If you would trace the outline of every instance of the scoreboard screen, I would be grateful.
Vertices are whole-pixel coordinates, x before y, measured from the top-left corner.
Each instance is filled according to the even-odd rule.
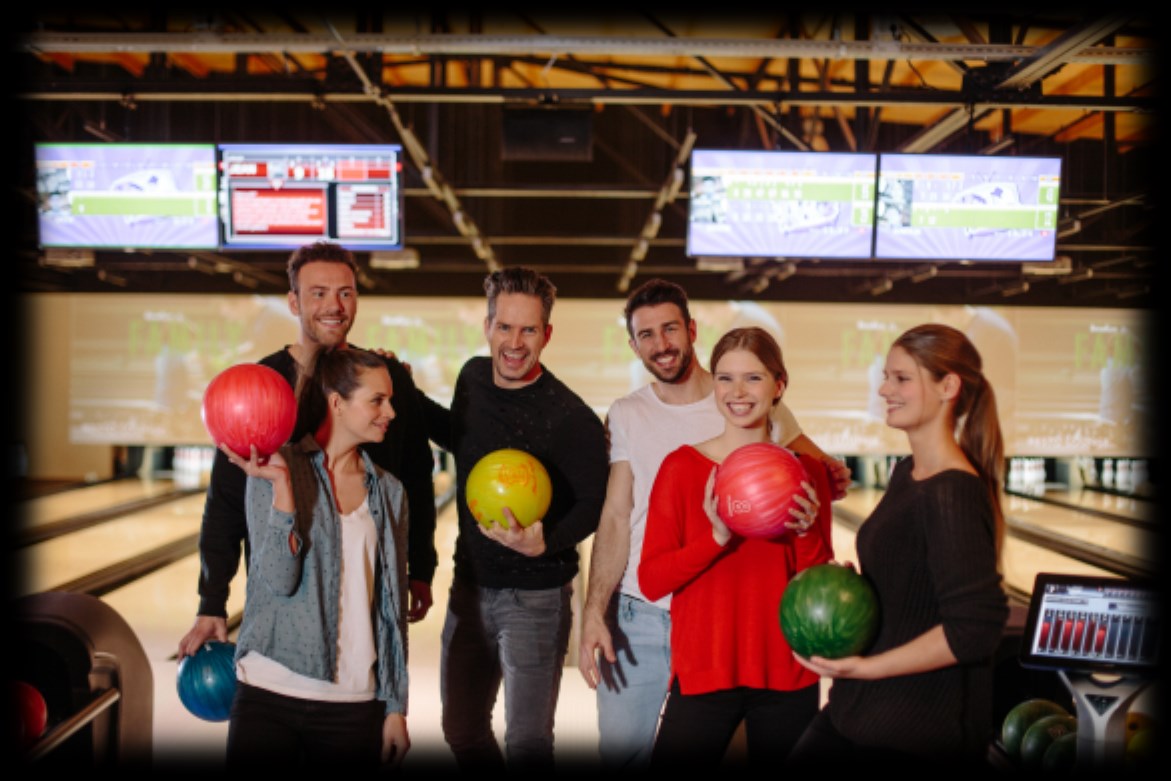
[[[1158,609],[1159,593],[1152,584],[1124,579],[1045,573],[1038,573],[1036,579],[1025,628],[1020,661],[1026,667],[1061,669],[1083,672],[1151,672],[1157,668],[1160,656],[1161,620]]]
[[[258,250],[290,249],[319,240],[335,242],[353,250],[394,250],[403,247],[402,178],[401,145],[293,144],[219,144],[220,204],[223,249]]]

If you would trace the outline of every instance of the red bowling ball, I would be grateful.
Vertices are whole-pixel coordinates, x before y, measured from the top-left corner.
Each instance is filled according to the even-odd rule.
[[[789,531],[785,524],[795,520],[788,510],[802,508],[793,497],[804,494],[803,482],[810,478],[796,455],[776,444],[762,442],[746,445],[736,449],[719,466],[716,473],[715,492],[718,502],[718,514],[731,531],[749,538],[766,538],[778,536]]]
[[[15,710],[19,745],[26,746],[40,738],[46,730],[48,719],[48,711],[45,699],[37,688],[27,682],[18,680],[10,682],[11,688],[12,706]]]
[[[293,431],[296,418],[296,403],[292,387],[276,370],[260,364],[248,363],[229,367],[212,379],[204,393],[202,408],[202,419],[207,430],[216,445],[224,444],[235,453],[245,459],[249,458],[251,445],[255,445],[261,458],[270,455],[287,442]]]

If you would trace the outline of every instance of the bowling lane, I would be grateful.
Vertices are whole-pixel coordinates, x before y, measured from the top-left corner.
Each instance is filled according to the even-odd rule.
[[[1010,495],[1005,502],[1007,532],[1002,557],[1006,586],[1025,594],[1031,593],[1036,573],[1044,571],[1063,572],[1115,577],[1120,576],[1117,572],[1055,550],[1045,540],[1071,545],[1104,558],[1117,558],[1154,571],[1158,540],[1154,533],[1131,525],[1109,521],[1100,517]],[[844,499],[835,502],[835,546],[838,546],[838,534],[866,519],[881,498],[883,491],[877,488],[854,486]],[[1018,539],[1014,534],[1028,535],[1030,539]],[[842,550],[836,550],[838,558],[845,559]]]
[[[134,502],[164,496],[176,490],[174,482],[169,479],[146,479],[130,478],[75,488],[12,504],[20,523],[27,528],[63,520],[80,515],[108,509]]]
[[[1008,537],[1003,547],[1001,562],[1005,585],[1023,594],[1032,594],[1037,572],[1052,572],[1101,577],[1122,577],[1117,573],[1065,555],[1038,544]]]
[[[1160,535],[1157,530],[1109,520],[1097,515],[1017,496],[1008,496],[1005,505],[1005,514],[1010,527],[1018,530],[1037,529],[1134,559],[1151,572],[1155,571],[1157,551],[1160,545]]]
[[[1077,509],[1106,514],[1141,523],[1152,524],[1156,522],[1155,503],[1151,500],[1138,497],[1112,494],[1090,489],[1049,488],[1040,498],[1044,501],[1071,509]]]
[[[160,546],[198,533],[205,499],[204,493],[197,493],[190,496],[137,512],[17,550],[12,554],[21,572],[18,596],[51,589]]]

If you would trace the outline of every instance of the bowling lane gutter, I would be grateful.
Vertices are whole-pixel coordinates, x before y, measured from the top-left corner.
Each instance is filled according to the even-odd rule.
[[[73,516],[52,522],[18,529],[13,535],[12,545],[17,548],[31,546],[76,531],[98,525],[127,515],[181,499],[196,493],[204,493],[206,488],[179,489],[155,496],[123,503],[99,510]]]
[[[1072,540],[1068,537],[1048,531],[1038,526],[1010,518],[1006,518],[1006,533],[1013,538],[1032,543],[1069,557],[1128,578],[1148,578],[1154,575],[1154,564],[1134,557],[1096,545]]]
[[[1074,503],[1057,499],[1053,497],[1009,490],[1005,493],[1021,499],[1039,502],[1104,519],[1113,522],[1126,524],[1145,529],[1154,529],[1159,528],[1157,524],[1149,520],[1131,517],[1095,508],[1082,506]],[[1112,491],[1113,495],[1145,501],[1149,501],[1147,498],[1127,495]]]
[[[124,586],[135,580],[165,567],[172,563],[198,552],[199,532],[192,534],[93,572],[48,590],[55,591],[80,593],[98,597]]]
[[[1005,517],[1006,536],[1026,542],[1032,543],[1065,556],[1129,578],[1145,578],[1154,575],[1154,565],[1131,556],[1099,546],[1075,540],[1067,536],[1051,532],[1034,525],[1009,517]],[[866,518],[839,506],[834,506],[834,518],[856,533]]]

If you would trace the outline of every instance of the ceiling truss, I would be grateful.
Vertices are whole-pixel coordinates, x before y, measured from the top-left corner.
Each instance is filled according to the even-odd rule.
[[[684,112],[739,112],[755,130],[751,141],[762,148],[881,150],[929,153],[981,133],[988,137],[981,153],[1044,153],[1055,145],[1099,131],[1105,179],[1114,180],[1110,156],[1151,144],[1150,123],[1120,125],[1156,111],[1155,50],[1147,19],[1124,12],[1058,23],[1043,42],[1024,42],[1037,20],[955,19],[960,39],[939,40],[936,23],[903,14],[886,25],[839,18],[810,35],[811,22],[789,18],[775,26],[775,37],[706,35],[703,22],[681,36],[664,20],[649,18],[649,34],[552,34],[529,18],[525,34],[452,33],[436,18],[430,32],[391,33],[358,19],[343,32],[328,20],[284,20],[284,30],[202,29],[191,31],[97,31],[44,24],[18,38],[17,52],[40,64],[15,92],[48,136],[69,112],[85,114],[84,133],[118,141],[117,122],[97,118],[151,106],[302,105],[318,111],[355,140],[401,140],[411,160],[414,185],[407,188],[408,206],[444,220],[447,230],[407,230],[410,245],[441,253],[415,270],[420,290],[446,275],[478,275],[501,264],[497,250],[570,245],[598,256],[546,267],[586,278],[610,277],[609,294],[621,295],[637,277],[655,273],[713,279],[712,295],[820,296],[817,280],[851,279],[844,294],[864,300],[897,300],[900,288],[912,301],[950,283],[950,297],[1054,303],[1109,299],[1107,305],[1139,305],[1151,295],[1149,217],[1153,207],[1142,182],[1122,193],[1108,180],[1097,197],[1065,197],[1059,252],[1071,258],[1067,273],[1038,276],[1022,264],[928,264],[918,267],[745,257],[733,270],[712,271],[676,262],[685,245],[675,226],[684,212],[681,173],[697,137],[689,122],[670,124],[662,118]],[[449,170],[438,141],[446,129],[431,122],[440,108],[542,106],[551,109],[623,110],[672,155],[657,171],[611,138],[593,140],[609,162],[632,175],[622,184],[570,184],[564,181],[479,183],[460,169]],[[515,232],[491,225],[491,214],[518,204],[580,203],[628,203],[641,225],[615,232]],[[283,257],[246,262],[212,257],[178,259],[183,267],[233,279],[237,286],[265,289],[279,279]],[[103,256],[99,265],[120,279],[151,272],[173,260]],[[88,270],[57,268],[29,282],[30,289],[87,288]],[[880,140],[901,113],[920,127],[894,144]],[[1073,72],[1102,74],[1100,89],[1077,89]],[[1040,134],[1024,126],[1039,116],[1063,118]],[[399,279],[367,279],[372,290],[403,287]],[[392,128],[363,112],[371,104],[380,107]],[[1038,289],[1061,287],[1061,295],[1037,296]]]

